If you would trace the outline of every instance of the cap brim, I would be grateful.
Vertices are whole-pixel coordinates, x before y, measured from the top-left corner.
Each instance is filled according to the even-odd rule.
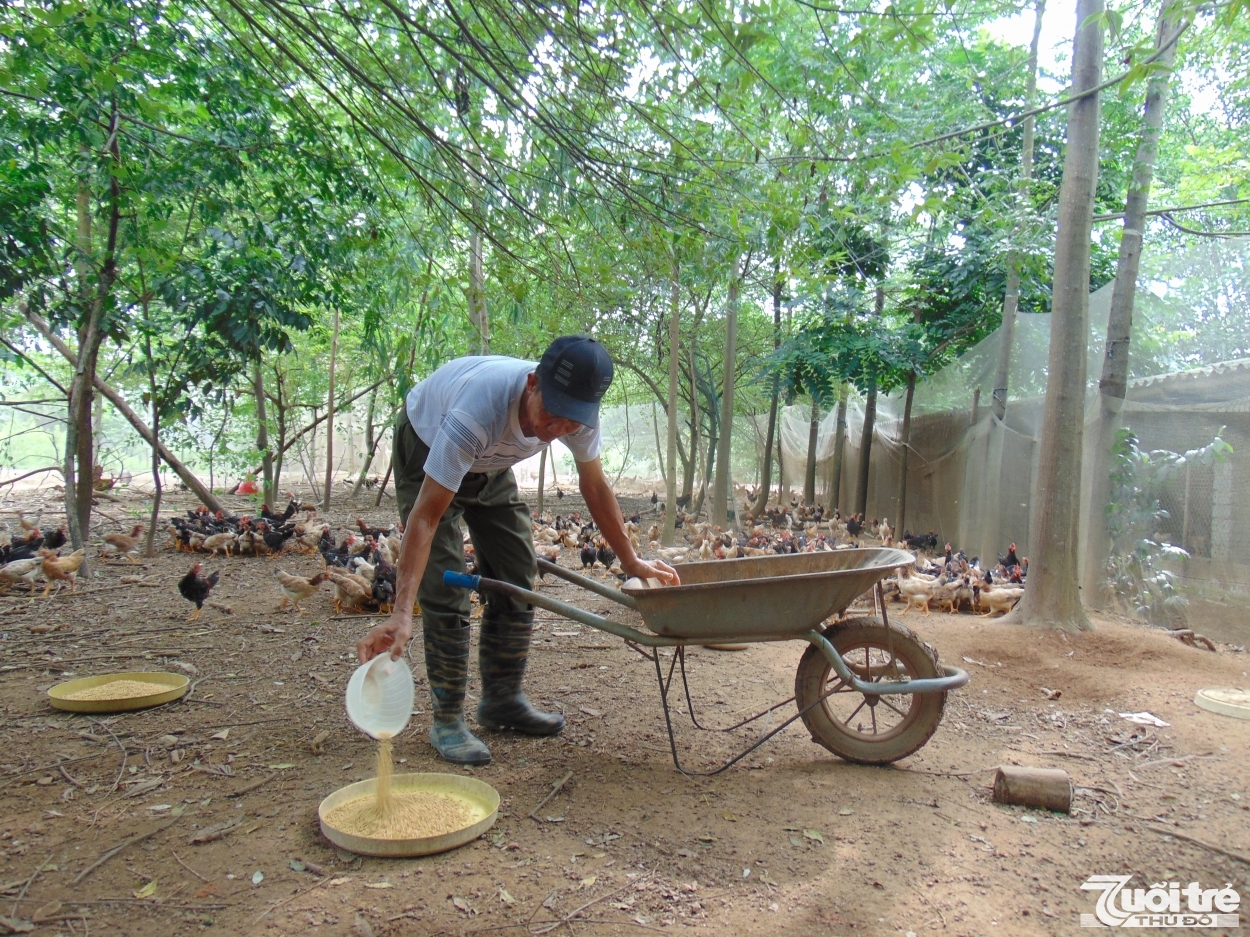
[[[599,406],[597,402],[580,400],[571,396],[552,380],[540,374],[539,379],[543,408],[549,413],[560,418],[569,419],[591,428],[597,427],[599,420]]]

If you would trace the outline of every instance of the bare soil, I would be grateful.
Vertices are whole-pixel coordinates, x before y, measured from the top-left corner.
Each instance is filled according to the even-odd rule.
[[[472,773],[437,760],[426,740],[428,715],[420,712],[395,746],[396,771],[461,771],[492,783],[503,797],[498,823],[482,839],[451,853],[413,860],[364,859],[336,850],[319,832],[316,805],[338,787],[373,775],[374,744],[349,725],[342,704],[354,643],[373,622],[365,616],[335,617],[329,591],[304,602],[308,615],[280,614],[274,568],[310,575],[321,565],[316,555],[203,560],[223,575],[211,607],[193,624],[175,585],[189,558],[165,552],[141,565],[96,563],[77,593],[30,601],[19,592],[0,601],[0,915],[0,934],[25,920],[45,934],[444,934],[501,933],[630,934],[690,927],[734,935],[1073,934],[1095,901],[1079,886],[1091,874],[1132,872],[1139,888],[1161,880],[1245,889],[1250,862],[1249,722],[1204,712],[1192,700],[1202,686],[1247,686],[1248,654],[1225,644],[1214,654],[1122,620],[1096,618],[1097,631],[1070,637],[963,615],[911,613],[901,619],[973,677],[968,687],[949,695],[942,725],[925,749],[887,769],[848,765],[811,741],[799,722],[729,771],[714,778],[686,778],[673,769],[652,665],[619,641],[541,612],[527,684],[535,703],[566,713],[568,728],[551,740],[484,732],[495,761]],[[790,695],[802,645],[790,642],[733,653],[693,648],[690,671],[696,707],[708,724],[725,726]],[[75,676],[140,669],[190,673],[190,697],[156,709],[102,717],[63,713],[48,706],[47,688]],[[1071,816],[994,805],[988,786],[999,763],[1063,767],[1078,786]],[[758,722],[731,737],[692,729],[682,702],[674,714],[684,764],[711,767],[756,738]],[[99,535],[128,526],[146,502],[104,502]],[[549,579],[542,589],[593,610],[607,610],[608,602]],[[1138,727],[1117,714],[1149,710],[1170,727]],[[34,514],[44,501],[20,492],[3,507]],[[526,816],[568,771],[573,777],[533,819]],[[366,520],[389,523],[386,503]],[[412,651],[414,670],[423,673],[419,639]],[[330,734],[316,755],[310,743],[323,730]],[[578,506],[572,497],[552,505],[566,512]]]

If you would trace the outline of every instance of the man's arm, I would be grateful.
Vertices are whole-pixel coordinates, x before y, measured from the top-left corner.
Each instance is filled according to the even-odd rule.
[[[370,631],[357,645],[358,658],[363,663],[390,649],[392,658],[400,657],[412,634],[412,611],[417,591],[428,562],[433,538],[442,517],[456,494],[427,475],[406,523],[397,565],[395,604],[390,618]]]
[[[672,567],[661,561],[647,562],[637,556],[625,530],[621,509],[603,471],[600,458],[587,462],[577,462],[580,491],[605,540],[616,554],[625,573],[642,579],[655,578],[667,585],[680,585],[680,578]]]

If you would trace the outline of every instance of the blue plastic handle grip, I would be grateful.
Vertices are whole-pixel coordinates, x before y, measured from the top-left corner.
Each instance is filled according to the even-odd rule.
[[[479,576],[460,573],[450,570],[446,570],[443,575],[443,580],[445,585],[472,590],[477,590],[480,580]]]

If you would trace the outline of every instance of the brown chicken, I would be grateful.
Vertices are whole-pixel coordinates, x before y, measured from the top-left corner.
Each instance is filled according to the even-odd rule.
[[[299,603],[316,593],[319,585],[328,580],[325,570],[309,578],[305,578],[289,574],[279,568],[275,574],[281,585],[283,592],[283,599],[277,609],[285,609],[289,601],[301,615],[302,609]]]
[[[76,591],[76,580],[77,572],[85,558],[83,549],[81,548],[69,556],[65,557],[57,557],[53,551],[45,549],[40,549],[37,554],[42,557],[41,570],[47,582],[43,595],[47,596],[54,582],[69,581],[71,585],[71,592]]]
[[[323,574],[326,580],[334,584],[335,588],[335,597],[334,601],[336,613],[341,613],[344,606],[357,610],[372,597],[372,584],[360,576],[333,569],[326,569]]]
[[[138,563],[134,555],[140,547],[140,537],[146,531],[145,524],[136,524],[129,535],[119,534],[119,533],[107,535],[104,539],[105,546],[101,551],[101,557],[116,553],[123,555],[132,563]]]

